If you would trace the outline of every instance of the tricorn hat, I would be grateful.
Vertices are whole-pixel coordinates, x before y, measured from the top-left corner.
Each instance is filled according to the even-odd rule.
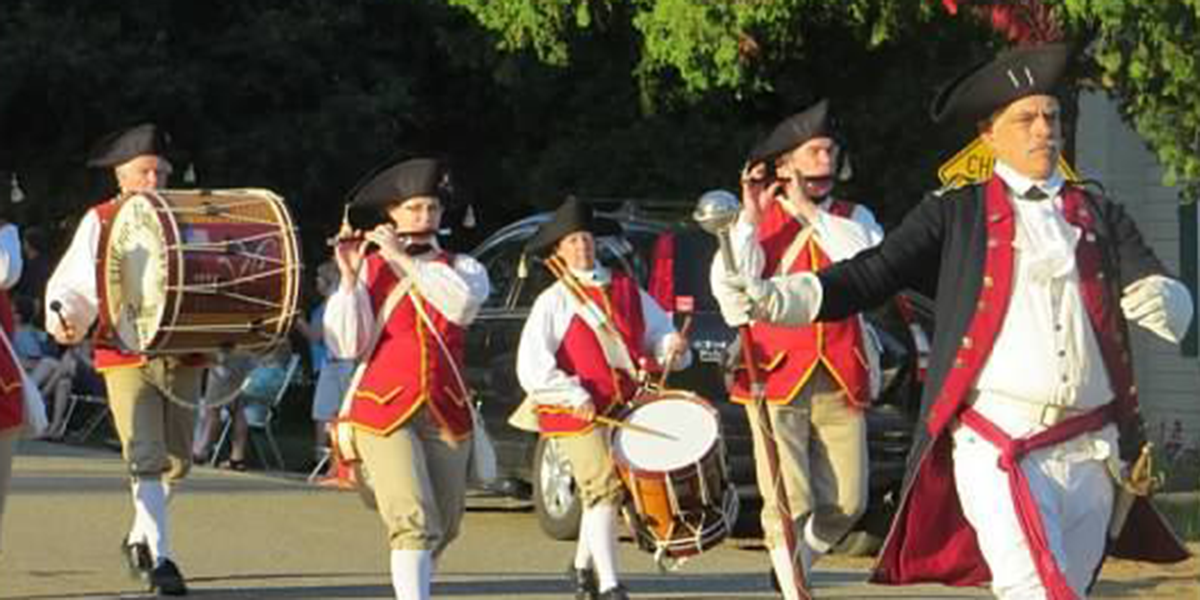
[[[448,165],[443,161],[431,158],[413,158],[407,160],[386,163],[372,171],[357,184],[350,193],[351,205],[357,208],[383,208],[418,196],[430,196],[437,197],[445,208],[451,202],[453,191]]]
[[[110,133],[99,141],[89,154],[87,165],[93,167],[116,167],[140,155],[151,155],[166,157],[172,151],[170,134],[152,123],[144,123],[135,126]]]
[[[597,237],[621,234],[623,230],[617,222],[607,218],[595,216],[592,206],[571,196],[554,212],[550,220],[541,225],[526,245],[525,249],[528,254],[538,255],[550,253],[561,238],[576,232],[587,231]]]
[[[783,120],[773,129],[769,135],[754,146],[747,157],[747,164],[751,165],[774,159],[788,151],[818,137],[832,137],[837,133],[835,123],[830,114],[828,99],[823,99],[812,106]]]
[[[977,123],[983,121],[996,111],[1019,99],[1033,95],[1051,95],[1056,92],[1069,66],[1071,48],[1068,44],[1057,43],[1022,47],[1002,53],[993,60],[976,66],[961,74],[944,86],[935,98],[930,108],[931,116],[935,123]]]

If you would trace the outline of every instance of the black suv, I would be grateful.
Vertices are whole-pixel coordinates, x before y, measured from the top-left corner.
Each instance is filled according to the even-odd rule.
[[[555,539],[572,539],[577,535],[580,510],[568,465],[556,450],[553,441],[509,426],[506,420],[525,396],[515,372],[517,346],[523,325],[535,298],[555,280],[546,269],[522,256],[525,243],[551,215],[543,213],[512,223],[490,236],[471,253],[489,272],[493,291],[467,335],[467,378],[480,395],[483,416],[498,453],[500,478],[492,491],[532,500],[542,529]],[[689,390],[711,401],[719,412],[730,477],[742,501],[742,525],[756,528],[758,493],[755,481],[752,444],[744,409],[728,401],[724,368],[727,350],[737,334],[722,319],[708,283],[709,266],[717,248],[716,239],[681,218],[672,223],[624,210],[602,215],[620,222],[625,235],[597,239],[597,257],[603,264],[635,274],[641,283],[668,311],[674,311],[677,328],[682,322],[684,309],[691,315],[690,343],[695,358],[689,369],[671,374],[668,387]],[[843,543],[843,551],[861,553],[873,551],[887,529],[903,474],[920,393],[921,357],[929,322],[927,301],[906,296],[868,315],[883,343],[884,386],[880,398],[868,412],[871,503],[859,529]]]

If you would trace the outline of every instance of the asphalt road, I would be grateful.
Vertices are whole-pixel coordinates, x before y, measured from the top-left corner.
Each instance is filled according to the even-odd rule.
[[[383,528],[353,493],[314,488],[296,478],[198,468],[173,503],[175,553],[197,599],[391,599]],[[132,516],[119,457],[106,451],[27,442],[21,448],[4,525],[0,566],[0,599],[148,598],[143,584],[127,575],[116,547]],[[462,535],[441,560],[434,586],[434,597],[470,600],[570,598],[562,572],[574,551],[571,543],[551,541],[539,533],[533,513],[491,499],[474,499]],[[649,556],[624,543],[620,559],[626,583],[638,599],[773,599],[766,577],[767,557],[754,540],[736,540],[695,559],[674,573],[659,573]],[[928,586],[893,588],[866,585],[867,560],[836,558],[819,564],[815,578],[817,598],[989,598],[987,592]],[[1200,598],[1197,560],[1170,569],[1114,564],[1108,566],[1095,598]]]

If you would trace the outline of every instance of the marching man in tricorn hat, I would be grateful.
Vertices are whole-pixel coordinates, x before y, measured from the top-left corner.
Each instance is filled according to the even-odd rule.
[[[87,165],[113,169],[120,194],[87,210],[68,248],[48,282],[46,292],[46,329],[61,345],[79,344],[94,322],[99,322],[94,337],[94,364],[105,378],[109,407],[121,441],[123,455],[130,473],[135,516],[130,532],[120,545],[132,572],[147,578],[152,590],[164,595],[186,595],[185,581],[171,556],[167,505],[173,486],[190,470],[194,417],[192,410],[168,399],[162,391],[193,402],[199,394],[203,363],[201,358],[147,357],[120,349],[98,292],[97,283],[111,223],[119,206],[118,199],[129,193],[165,188],[173,167],[168,159],[171,138],[155,124],[147,123],[110,134],[95,146]]]
[[[786,599],[800,597],[793,576],[795,560],[806,573],[814,561],[844,537],[867,508],[868,462],[864,409],[878,391],[877,345],[861,317],[852,316],[836,322],[812,326],[782,326],[759,321],[751,322],[752,354],[758,365],[760,382],[752,382],[745,366],[736,372],[730,399],[746,406],[754,442],[756,474],[763,501],[761,521],[776,578]],[[846,156],[825,100],[784,120],[750,152],[742,182],[742,213],[730,236],[739,271],[758,278],[814,271],[879,243],[883,232],[867,207],[832,197],[835,181],[846,176]],[[712,288],[723,309],[735,305],[738,290],[730,286],[722,257],[717,256],[712,266]],[[745,312],[722,310],[727,323],[736,327],[747,322]],[[761,421],[766,414],[779,458],[772,469],[767,429]],[[796,556],[789,555],[783,523],[793,526]],[[776,501],[775,485],[783,485],[789,514]],[[765,413],[756,407],[755,387],[760,385],[767,407]]]
[[[997,158],[994,176],[987,182],[927,197],[875,251],[814,273],[763,281],[743,278],[729,308],[774,322],[803,323],[835,320],[877,304],[908,286],[935,295],[937,327],[924,400],[923,440],[915,448],[901,506],[872,578],[876,583],[897,584],[937,581],[959,586],[989,583],[997,598],[1066,600],[1085,597],[1106,554],[1164,562],[1183,560],[1188,555],[1144,496],[1133,499],[1113,482],[1141,452],[1142,440],[1127,328],[1130,321],[1169,341],[1179,342],[1192,318],[1192,301],[1185,287],[1170,276],[1117,203],[1066,182],[1056,168],[1062,141],[1059,100],[1054,96],[1069,63],[1070,50],[1060,44],[1012,50],[956,79],[935,99],[934,120],[973,122]]]
[[[609,452],[608,427],[595,421],[597,417],[611,417],[635,396],[641,369],[669,363],[668,357],[677,357],[672,367],[684,369],[692,360],[685,337],[676,332],[671,319],[628,273],[602,266],[597,258],[597,237],[622,233],[617,222],[593,216],[592,207],[571,197],[557,209],[551,221],[544,223],[525,247],[529,256],[543,256],[559,281],[542,292],[535,301],[520,337],[516,370],[521,385],[536,403],[541,436],[552,436],[570,464],[583,508],[576,554],[568,569],[577,600],[625,600],[628,591],[618,582],[616,516],[625,492]]]
[[[358,237],[344,230],[335,254],[341,275],[337,290],[329,297],[324,319],[325,335],[332,356],[361,361],[339,417],[354,431],[353,448],[342,448],[343,456],[355,452],[373,488],[373,499],[389,537],[392,583],[398,600],[428,600],[435,559],[458,535],[465,508],[468,463],[472,441],[471,394],[462,376],[465,329],[474,320],[490,289],[487,273],[471,256],[443,251],[437,240],[441,217],[451,197],[450,172],[440,160],[417,158],[387,165],[368,176],[352,194],[353,206],[381,210],[389,220]]]

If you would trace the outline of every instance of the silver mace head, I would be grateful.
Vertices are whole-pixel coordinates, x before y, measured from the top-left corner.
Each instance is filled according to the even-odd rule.
[[[733,193],[720,189],[708,191],[702,194],[692,215],[694,219],[702,229],[714,235],[719,235],[732,227],[737,221],[741,207],[738,199]]]

